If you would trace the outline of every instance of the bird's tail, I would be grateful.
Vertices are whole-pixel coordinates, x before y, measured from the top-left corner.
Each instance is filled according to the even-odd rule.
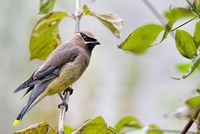
[[[42,94],[46,88],[49,83],[49,81],[45,81],[47,82],[43,82],[35,85],[34,89],[33,89],[31,94],[27,103],[23,108],[19,114],[16,119],[13,123],[14,126],[18,125],[20,121],[21,121],[23,117],[26,113],[27,112],[32,108],[46,96],[45,94]]]

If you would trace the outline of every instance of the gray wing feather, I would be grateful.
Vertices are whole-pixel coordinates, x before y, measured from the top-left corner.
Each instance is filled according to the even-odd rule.
[[[78,48],[74,47],[75,48],[70,48],[66,51],[67,50],[60,50],[58,55],[55,55],[55,54],[54,50],[52,53],[44,63],[42,66],[35,70],[29,79],[28,79],[19,86],[14,92],[15,93],[24,89],[28,87],[30,87],[24,95],[25,95],[30,91],[33,89],[34,85],[35,85],[42,82],[51,80],[59,76],[60,70],[63,65],[70,62],[73,62],[79,54],[79,52]],[[59,50],[58,48],[57,52]],[[55,64],[56,63],[58,64]]]
[[[38,96],[42,94],[42,92],[46,89],[47,85],[51,82],[50,81],[46,81],[41,83],[40,83],[35,86],[29,98],[27,103],[23,108],[19,114],[16,119],[19,120],[21,120],[22,119],[24,115],[32,104],[38,97]]]

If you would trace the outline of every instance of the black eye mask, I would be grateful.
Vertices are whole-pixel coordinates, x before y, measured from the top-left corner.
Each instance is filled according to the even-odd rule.
[[[98,41],[94,38],[90,37],[83,33],[80,33],[80,34],[86,43],[87,42],[93,42]]]

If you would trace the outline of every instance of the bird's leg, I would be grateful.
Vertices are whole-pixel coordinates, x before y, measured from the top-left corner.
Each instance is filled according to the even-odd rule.
[[[70,87],[69,87],[63,92],[63,96],[61,93],[58,93],[58,94],[60,97],[62,101],[62,103],[58,105],[58,108],[62,107],[60,106],[65,106],[67,112],[68,108],[68,105],[66,101],[66,96],[65,95],[67,92],[68,90],[70,92],[70,96],[73,92],[73,89]],[[65,97],[63,97],[64,94]]]
[[[63,94],[59,93],[58,94],[60,97],[62,101],[63,102],[59,104],[58,107],[59,109],[61,106],[65,106],[67,112],[68,108],[68,105],[65,99],[62,95]]]

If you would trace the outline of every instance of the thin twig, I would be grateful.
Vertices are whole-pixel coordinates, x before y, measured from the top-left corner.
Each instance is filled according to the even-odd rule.
[[[183,129],[180,134],[186,134],[192,125],[194,121],[195,120],[196,120],[200,112],[200,110],[197,110],[194,114],[193,116],[187,123]]]
[[[59,119],[58,134],[64,134],[64,126],[65,114],[66,110],[67,110],[65,106],[61,106],[60,109]],[[76,4],[75,19],[75,32],[77,32],[80,28],[80,0],[76,0]],[[64,101],[65,99],[67,104],[69,99],[70,93],[70,91],[67,90],[64,95]]]
[[[163,19],[163,18],[153,6],[148,0],[143,0],[143,1],[152,12],[157,18],[161,23],[161,24],[165,25],[166,23]]]
[[[200,16],[199,12],[195,6],[193,6],[193,4],[188,0],[185,1],[190,5],[190,6],[194,12],[198,15],[199,18]]]
[[[63,105],[64,106],[60,106],[59,122],[58,130],[58,134],[64,134],[64,126],[65,114],[66,110],[67,110],[65,106]],[[64,92],[65,94],[64,95],[64,99],[66,102],[67,104],[69,99],[70,93],[70,91],[66,90],[68,91]]]
[[[169,130],[159,129],[161,130],[157,129],[151,129],[147,131],[150,132],[158,132],[171,133],[175,133],[179,134],[180,132],[180,130]],[[187,134],[195,134],[195,132],[187,132]]]
[[[167,133],[171,133],[175,134],[176,132],[178,134],[182,131],[178,130],[174,130],[162,129],[149,129],[148,128],[147,133],[156,132],[154,133],[159,132]],[[120,133],[120,134],[124,134],[134,132],[134,130],[132,129],[128,130],[125,131]],[[188,130],[187,134],[197,134],[195,132],[189,131]]]
[[[79,29],[80,31],[80,7],[81,3],[80,5],[80,0],[76,0],[76,5],[75,18],[75,31],[76,33]]]
[[[143,0],[143,1],[152,12],[155,16],[160,22],[164,27],[166,24],[166,22],[163,18],[158,12],[152,4],[147,0]],[[170,34],[174,39],[175,35],[171,32],[170,33]],[[158,42],[158,44],[159,44],[159,43]]]

